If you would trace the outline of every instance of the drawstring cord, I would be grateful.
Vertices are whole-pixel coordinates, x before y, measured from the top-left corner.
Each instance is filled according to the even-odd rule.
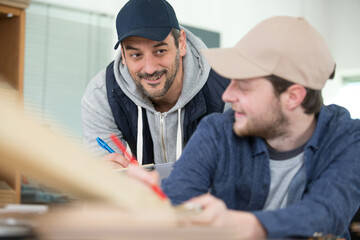
[[[181,109],[178,109],[178,123],[177,134],[176,151],[176,159],[177,161],[180,157],[182,153],[182,139],[181,122]]]
[[[139,165],[142,165],[143,159],[143,122],[142,109],[140,106],[136,106],[138,107],[138,115],[137,130],[138,128],[137,135],[137,158]],[[181,121],[181,109],[178,109],[178,119],[176,148],[176,159],[177,161],[180,157],[182,153],[182,140]]]
[[[142,165],[143,159],[143,122],[142,113],[142,109],[140,106],[136,106],[138,107],[138,115],[137,130],[138,128],[137,135],[137,158],[139,165]]]

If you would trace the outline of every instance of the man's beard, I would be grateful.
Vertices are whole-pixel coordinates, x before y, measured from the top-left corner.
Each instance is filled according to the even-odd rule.
[[[262,116],[255,118],[249,119],[244,127],[240,128],[236,128],[236,121],[233,126],[233,129],[236,135],[241,136],[247,136],[260,137],[264,139],[269,140],[277,138],[283,136],[287,134],[288,118],[284,114],[278,104],[272,107],[272,112],[271,116]]]
[[[168,91],[172,85],[174,81],[178,71],[179,70],[180,58],[179,50],[178,49],[177,53],[174,66],[175,66],[175,70],[172,75],[168,76],[169,72],[165,69],[159,71],[155,71],[155,72],[151,74],[143,73],[138,73],[137,76],[138,79],[137,84],[145,96],[152,99],[154,98],[158,98],[164,96]],[[166,78],[166,80],[163,88],[155,92],[150,92],[146,90],[141,82],[141,78],[155,78],[159,77],[164,74],[165,74]],[[148,84],[154,88],[158,85],[156,84],[152,85]]]

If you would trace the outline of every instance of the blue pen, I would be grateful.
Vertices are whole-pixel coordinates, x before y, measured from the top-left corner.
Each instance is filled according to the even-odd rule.
[[[110,153],[114,153],[115,151],[104,142],[101,138],[97,137],[96,140],[99,145],[100,146],[104,149],[110,152]]]

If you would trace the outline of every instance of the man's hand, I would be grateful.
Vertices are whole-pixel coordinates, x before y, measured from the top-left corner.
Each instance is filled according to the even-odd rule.
[[[150,171],[150,172],[140,167],[132,165],[129,165],[127,173],[129,176],[142,182],[149,186],[158,185],[159,183],[159,176],[157,171]]]
[[[102,161],[108,166],[112,169],[127,168],[131,162],[122,155],[118,153],[112,153],[107,155],[106,154],[103,158],[102,156]]]
[[[179,219],[184,226],[204,226],[224,228],[230,228],[234,230],[239,238],[244,239],[252,238],[253,239],[266,239],[266,231],[258,220],[253,214],[249,212],[230,210],[228,209],[223,201],[209,194],[205,194],[194,198],[184,203],[184,205],[188,204],[194,206],[201,206],[202,208],[201,212],[192,214]],[[150,186],[158,184],[159,178],[156,171],[149,172],[139,167],[130,165],[127,172],[130,176]]]
[[[202,212],[189,216],[189,218],[184,218],[182,223],[186,226],[198,225],[215,227],[226,228],[231,228],[235,230],[238,234],[239,238],[266,239],[266,231],[256,217],[252,213],[241,211],[229,210],[223,201],[209,194],[205,194],[194,198],[183,204],[193,204],[202,206]]]

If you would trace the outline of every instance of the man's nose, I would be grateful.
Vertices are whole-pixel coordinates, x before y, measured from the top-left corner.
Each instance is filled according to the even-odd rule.
[[[234,90],[236,89],[235,84],[235,80],[231,80],[230,84],[228,86],[223,93],[222,98],[223,101],[226,102],[231,102],[229,103],[235,102],[237,98],[236,93]]]
[[[157,67],[157,62],[154,56],[148,55],[147,54],[144,58],[144,62],[143,71],[148,74],[152,74],[156,71],[158,70]]]

